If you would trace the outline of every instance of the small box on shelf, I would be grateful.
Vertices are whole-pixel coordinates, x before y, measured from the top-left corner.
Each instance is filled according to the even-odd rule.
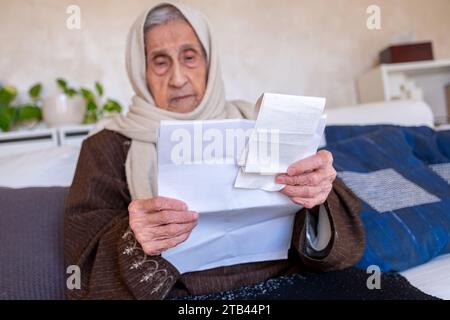
[[[397,45],[390,46],[379,53],[379,58],[380,64],[385,64],[398,63],[419,61],[430,60],[434,59],[432,46],[432,42],[424,42],[420,43],[412,43]]]

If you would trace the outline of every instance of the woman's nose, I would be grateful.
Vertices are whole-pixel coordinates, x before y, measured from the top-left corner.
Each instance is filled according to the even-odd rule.
[[[173,67],[173,71],[170,80],[169,85],[171,85],[173,87],[179,88],[183,87],[186,83],[187,82],[187,78],[182,69],[180,65],[181,64],[175,63]]]

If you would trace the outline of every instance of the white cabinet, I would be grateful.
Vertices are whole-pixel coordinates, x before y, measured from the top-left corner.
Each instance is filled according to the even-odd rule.
[[[361,77],[357,81],[360,102],[363,103],[404,99],[423,100],[431,107],[434,114],[434,119],[436,124],[448,123],[450,116],[448,109],[445,92],[446,86],[450,85],[450,59],[448,60],[437,60],[416,62],[389,64],[382,64]]]
[[[89,133],[92,128],[93,130],[93,126],[89,125],[81,125],[79,126],[74,126],[60,127],[58,130],[59,140],[59,144],[62,145],[81,146],[81,144],[84,139]]]
[[[54,147],[58,146],[58,140],[57,133],[56,129],[42,129],[34,131],[22,131],[2,133],[0,135],[0,156],[22,153],[26,151],[37,151],[46,148]]]
[[[48,128],[42,127],[31,130],[24,130],[0,133],[0,156],[10,155],[41,150],[48,148],[68,145],[73,146],[81,146],[82,141],[93,127],[92,125],[82,125],[78,126],[72,126],[53,128]]]

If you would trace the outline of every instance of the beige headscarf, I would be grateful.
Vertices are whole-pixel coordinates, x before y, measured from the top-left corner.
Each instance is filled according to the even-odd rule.
[[[126,55],[126,64],[128,76],[135,93],[132,103],[126,116],[120,115],[105,125],[106,129],[112,130],[120,133],[132,140],[126,162],[126,174],[128,186],[132,199],[142,199],[156,196],[156,166],[157,162],[156,145],[156,132],[161,120],[189,120],[235,118],[246,118],[253,119],[255,115],[253,106],[242,101],[230,102],[225,101],[223,81],[221,75],[217,49],[211,29],[207,20],[201,13],[183,5],[166,2],[157,5],[141,14],[132,26],[128,35]],[[209,68],[207,88],[202,101],[194,110],[188,113],[181,113],[171,112],[157,107],[147,86],[144,38],[143,28],[146,17],[151,10],[165,4],[170,4],[177,8],[189,22],[195,31],[206,52]]]

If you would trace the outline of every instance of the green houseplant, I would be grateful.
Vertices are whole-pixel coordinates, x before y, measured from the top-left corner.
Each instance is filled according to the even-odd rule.
[[[95,90],[96,94],[91,90],[87,88],[81,88],[80,91],[86,102],[86,113],[84,123],[92,123],[96,122],[99,118],[111,113],[120,113],[122,109],[121,105],[117,101],[110,98],[107,98],[106,102],[102,103],[102,99],[104,91],[103,86],[97,81],[95,84]]]
[[[66,80],[59,78],[55,80],[60,91],[59,93],[47,96],[43,99],[43,117],[46,124],[51,127],[56,127],[66,125],[78,125],[83,122],[85,111],[84,99],[79,95],[77,90],[69,86]]]
[[[108,97],[104,103],[102,101],[104,92],[104,88],[100,82],[96,81],[94,85],[95,87],[95,92],[88,88],[82,87],[78,90],[68,86],[67,81],[61,78],[57,78],[57,83],[60,88],[64,93],[70,97],[77,95],[81,95],[84,99],[86,107],[86,110],[83,122],[84,124],[88,124],[97,122],[99,118],[111,113],[121,113],[122,108],[119,102]]]
[[[42,119],[42,112],[40,106],[41,102],[40,97],[42,86],[40,83],[36,83],[28,89],[29,102],[22,104],[13,104],[17,96],[17,90],[15,87],[8,85],[4,86],[0,86],[0,130],[5,132],[11,130],[12,127],[25,123],[34,123]]]
[[[95,91],[85,87],[78,89],[70,86],[66,80],[62,78],[57,78],[56,83],[62,94],[41,98],[42,87],[42,83],[37,83],[30,87],[28,91],[29,102],[21,104],[14,103],[18,93],[16,88],[10,85],[0,86],[0,130],[5,132],[10,130],[14,127],[23,124],[34,124],[43,119],[48,125],[53,126],[68,124],[95,123],[99,118],[107,116],[113,113],[120,113],[122,108],[119,102],[110,98],[103,99],[104,91],[103,87],[99,82],[95,82]]]

